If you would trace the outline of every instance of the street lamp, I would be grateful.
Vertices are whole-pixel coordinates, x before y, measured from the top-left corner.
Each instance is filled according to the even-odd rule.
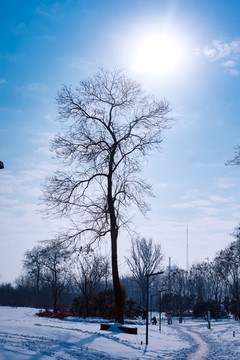
[[[159,330],[161,333],[161,300],[162,300],[161,296],[162,292],[170,290],[168,289],[162,289],[160,290],[159,291]]]
[[[4,168],[4,164],[1,160],[0,162],[0,169],[3,169]]]
[[[151,294],[150,297],[151,301],[150,302],[150,321],[152,318],[152,313],[153,307],[153,303],[152,299],[153,297],[159,295],[157,294]]]
[[[146,303],[146,345],[148,345],[148,316],[149,300],[149,277],[152,276],[153,276],[161,274],[165,273],[162,271],[160,272],[159,272],[147,274],[144,276],[147,278],[146,291],[146,298],[147,296]]]

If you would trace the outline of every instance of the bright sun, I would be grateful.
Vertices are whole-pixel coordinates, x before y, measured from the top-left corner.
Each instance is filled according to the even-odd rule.
[[[139,72],[160,75],[166,75],[175,71],[179,66],[182,60],[183,54],[182,48],[178,42],[172,37],[166,34],[153,34],[145,37],[140,41],[136,47],[135,57],[133,65],[134,70]]]

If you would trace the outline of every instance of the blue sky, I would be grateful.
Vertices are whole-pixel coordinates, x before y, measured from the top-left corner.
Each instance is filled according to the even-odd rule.
[[[39,199],[43,181],[57,166],[49,150],[49,141],[59,129],[56,122],[57,110],[55,102],[56,95],[64,83],[77,85],[78,81],[92,75],[100,68],[121,68],[132,78],[140,82],[145,89],[157,97],[169,99],[174,117],[172,129],[165,132],[163,147],[161,153],[153,153],[144,169],[144,176],[153,186],[156,198],[150,200],[152,209],[145,220],[137,213],[133,225],[140,234],[161,244],[167,261],[170,256],[172,262],[184,268],[186,264],[186,227],[189,227],[189,264],[213,258],[216,252],[225,247],[232,239],[230,235],[240,218],[240,184],[239,169],[224,164],[233,156],[235,146],[240,143],[239,125],[240,121],[240,58],[239,1],[144,1],[138,0],[106,1],[18,1],[10,0],[6,2],[1,1],[0,24],[0,156],[6,167],[0,171],[0,281],[13,281],[20,272],[24,252],[37,244],[38,240],[49,238],[64,222],[44,219],[40,213]],[[124,272],[125,267],[124,258],[130,247],[128,237],[124,233],[119,241],[120,271]],[[166,35],[168,43],[173,42],[175,49],[163,64],[162,59],[168,55],[168,50],[159,45],[162,34]],[[143,48],[151,40],[156,44],[155,49]],[[147,51],[150,55],[142,63]],[[170,66],[173,59],[177,61]]]

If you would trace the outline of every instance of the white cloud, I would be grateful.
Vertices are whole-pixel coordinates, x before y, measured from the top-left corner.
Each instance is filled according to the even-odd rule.
[[[230,203],[235,200],[234,199],[232,196],[228,197],[224,197],[217,195],[212,195],[211,197],[210,195],[210,200],[217,203]]]
[[[155,185],[154,186],[154,193],[160,190],[165,189],[174,189],[178,187],[178,185],[173,183],[167,182],[169,183],[159,183]]]
[[[227,42],[223,42],[219,40],[214,40],[211,48],[207,47],[203,48],[203,53],[212,60],[214,61],[219,59],[223,59],[231,57],[234,57],[240,53],[240,41],[232,41],[228,43]]]
[[[4,84],[8,82],[3,78],[0,78],[0,84]]]
[[[215,58],[217,53],[216,49],[212,49],[206,48],[201,51],[205,54],[205,55],[211,59],[214,59]]]
[[[217,186],[220,188],[225,189],[229,189],[235,187],[236,185],[235,183],[227,179],[221,179],[217,182]]]
[[[225,67],[230,68],[234,67],[236,64],[236,62],[232,60],[228,60],[226,61],[222,63],[221,62],[221,66]]]
[[[55,118],[51,115],[49,114],[48,113],[45,117],[46,120],[51,123],[53,122]]]
[[[65,12],[64,6],[65,5],[58,1],[54,2],[52,3],[54,4],[42,4],[35,9],[37,10],[35,10],[38,15],[47,18],[58,18],[58,20],[61,16],[65,15],[64,10]]]
[[[49,89],[48,88],[44,83],[34,82],[35,83],[30,83],[26,88],[28,91],[33,92],[45,92]]]
[[[24,33],[26,29],[27,28],[25,23],[21,23],[17,24],[15,27],[11,27],[13,28],[11,29],[14,34],[16,35],[20,35]]]
[[[237,185],[231,182],[227,182],[221,181],[218,183],[218,187],[222,188],[223,189],[228,189],[232,188],[236,186]]]
[[[220,218],[226,216],[233,219],[233,214],[237,212],[238,206],[238,202],[236,198],[232,195],[227,196],[219,194],[200,193],[196,190],[188,192],[184,197],[180,198],[183,200],[169,205],[169,208],[176,210],[184,214],[188,213],[188,216],[192,217],[196,216],[205,217],[210,217],[208,218],[216,217]]]
[[[240,216],[240,212],[236,212],[232,214],[232,217],[236,218],[239,223]]]
[[[70,63],[70,67],[73,68],[77,68],[75,69],[81,68],[79,69],[84,68],[91,66],[92,64],[91,62],[86,60],[82,58],[73,58]]]
[[[49,88],[46,84],[39,82],[32,82],[18,88],[16,89],[19,91],[24,95],[29,97],[30,96],[38,96],[38,98],[40,94],[47,94],[49,90]]]
[[[198,209],[200,208],[209,206],[209,201],[203,200],[192,200],[192,201],[180,203],[178,203],[170,205],[171,208],[180,209]]]
[[[32,139],[31,142],[37,144],[38,146],[38,147],[35,151],[35,153],[45,155],[49,157],[51,156],[50,146],[50,142],[53,138],[55,134],[50,132],[43,132],[45,133],[40,133],[37,138]]]
[[[40,16],[41,15],[45,17],[49,17],[50,16],[49,12],[48,12],[44,10],[40,7],[37,7],[36,10],[36,14],[37,12]]]
[[[214,199],[208,198],[210,199],[198,199],[180,203],[173,204],[169,206],[170,208],[175,209],[181,211],[190,211],[191,215],[192,216],[198,214],[198,216],[202,216],[209,217],[217,216],[219,213],[219,206],[215,203],[220,201],[220,199]]]
[[[226,42],[219,40],[214,40],[211,46],[206,46],[200,50],[200,48],[196,49],[196,54],[198,55],[202,54],[211,61],[216,62],[221,61],[220,64],[225,70],[232,75],[239,75],[239,71],[238,68],[240,64],[240,40],[235,40]]]
[[[229,72],[231,75],[237,76],[240,74],[240,70],[239,72],[237,69],[230,69]]]

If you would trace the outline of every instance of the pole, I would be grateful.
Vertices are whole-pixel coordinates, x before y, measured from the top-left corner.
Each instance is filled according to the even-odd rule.
[[[146,304],[146,345],[148,345],[148,318],[149,302],[149,277],[151,276],[160,275],[158,274],[163,274],[164,272],[162,271],[160,272],[153,273],[147,274],[145,275],[147,279],[146,284],[147,289],[146,290],[146,297],[147,295]]]
[[[189,268],[189,251],[188,236],[188,226],[187,224],[186,233],[186,270],[188,274]]]
[[[159,330],[161,333],[161,293],[163,292],[159,291],[160,298],[159,301]]]
[[[161,316],[162,300],[162,292],[168,291],[170,289],[163,289],[159,290],[159,296],[160,294],[159,301],[159,330],[161,333]]]
[[[150,302],[151,311],[150,312],[150,321],[151,321],[153,313],[153,300],[152,300],[154,296],[157,296],[157,294],[151,294],[150,297],[151,301]]]
[[[152,299],[153,295],[151,293],[150,298],[150,322],[152,318]]]
[[[149,276],[147,276],[147,290],[146,297],[147,295],[146,304],[146,345],[148,345],[148,308],[149,292]]]
[[[211,329],[211,325],[210,320],[211,319],[210,310],[208,310],[208,317],[207,315],[208,321],[208,327],[207,325],[208,329]]]

